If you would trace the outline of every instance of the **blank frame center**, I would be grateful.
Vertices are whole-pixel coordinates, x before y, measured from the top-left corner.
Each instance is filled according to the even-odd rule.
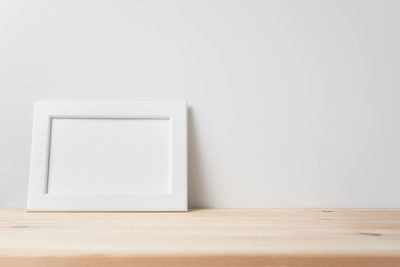
[[[51,131],[49,152],[47,194],[169,194],[171,190],[171,156],[170,119],[155,119],[129,118],[117,119],[73,118],[51,118]]]

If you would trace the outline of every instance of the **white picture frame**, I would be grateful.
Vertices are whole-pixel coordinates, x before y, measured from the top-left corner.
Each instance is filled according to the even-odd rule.
[[[75,102],[41,101],[34,104],[34,113],[27,211],[186,211],[188,207],[187,192],[187,114],[185,102]]]

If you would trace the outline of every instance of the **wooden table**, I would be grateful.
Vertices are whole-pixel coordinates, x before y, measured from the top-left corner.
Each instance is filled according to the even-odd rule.
[[[189,212],[95,213],[27,213],[21,209],[0,209],[0,267],[34,267],[83,266],[88,267],[119,266],[245,266],[342,266],[395,266],[400,267],[400,210],[362,210],[336,209],[332,210],[312,209],[213,209],[193,210]]]

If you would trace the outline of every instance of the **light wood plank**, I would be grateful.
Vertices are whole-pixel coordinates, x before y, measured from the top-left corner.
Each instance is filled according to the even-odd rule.
[[[193,210],[189,212],[95,213],[28,213],[20,209],[0,209],[0,266],[156,266],[400,266],[400,210],[336,209],[332,210],[310,209],[213,209]]]

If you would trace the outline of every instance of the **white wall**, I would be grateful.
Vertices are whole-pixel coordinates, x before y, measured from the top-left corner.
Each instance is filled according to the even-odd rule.
[[[189,195],[191,207],[400,207],[400,1],[284,1],[215,0],[159,1],[107,0],[42,1],[0,0],[0,207],[24,207],[26,198],[32,121],[32,103],[36,100],[186,100],[190,105],[189,140]]]

